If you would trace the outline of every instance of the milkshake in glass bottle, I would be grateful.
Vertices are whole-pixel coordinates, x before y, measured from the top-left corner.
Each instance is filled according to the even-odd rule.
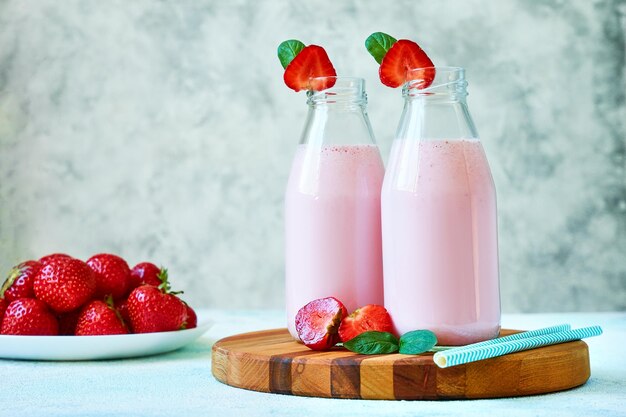
[[[466,84],[463,68],[436,68],[435,80],[426,88],[417,80],[407,82],[403,89],[405,104],[396,137],[393,143],[382,192],[382,212],[385,304],[400,334],[417,329],[429,329],[436,333],[439,345],[462,345],[497,337],[500,327],[500,309],[496,201],[495,188],[487,160],[466,104]]]
[[[373,136],[366,110],[366,97],[363,78],[335,77],[336,81],[331,88],[321,91],[308,91],[308,115],[301,140],[294,157],[285,196],[286,292],[286,305],[289,331],[296,339],[295,316],[299,309],[312,300],[332,296],[341,300],[350,312],[365,304],[383,304],[382,258],[380,212],[380,195],[384,172],[383,164]]]

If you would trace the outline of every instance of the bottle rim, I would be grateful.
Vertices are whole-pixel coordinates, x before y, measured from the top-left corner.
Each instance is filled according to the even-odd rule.
[[[307,90],[307,103],[316,105],[321,104],[345,103],[350,104],[363,105],[367,103],[367,96],[365,90],[365,79],[360,77],[346,76],[328,76],[326,77],[313,77],[309,80],[311,85],[319,85],[326,86],[330,80],[333,83],[331,87],[318,90]]]
[[[416,96],[447,95],[454,94],[458,96],[463,96],[467,95],[466,91],[467,83],[465,79],[465,70],[463,67],[451,66],[445,66],[439,67],[435,66],[433,67],[426,67],[414,68],[407,71],[407,78],[415,77],[417,78],[407,81],[403,86],[402,92],[403,96]],[[423,74],[427,74],[434,71],[434,76],[424,78]],[[427,85],[424,84],[429,81]]]

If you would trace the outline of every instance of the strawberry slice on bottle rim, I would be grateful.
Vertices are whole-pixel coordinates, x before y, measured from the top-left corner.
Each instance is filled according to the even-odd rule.
[[[379,76],[382,83],[387,86],[394,88],[401,86],[407,82],[415,80],[419,81],[412,86],[421,89],[425,89],[431,85],[435,77],[435,69],[434,64],[418,44],[410,40],[404,39],[400,39],[392,45],[383,58],[379,70]]]
[[[284,82],[288,87],[297,92],[303,90],[309,90],[320,91],[333,87],[336,81],[336,72],[325,50],[321,47],[317,45],[308,45],[301,50],[286,67],[284,74]]]

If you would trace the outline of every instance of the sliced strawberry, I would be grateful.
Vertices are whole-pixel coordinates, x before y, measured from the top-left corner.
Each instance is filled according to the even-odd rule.
[[[393,332],[393,327],[391,318],[387,310],[383,306],[370,304],[356,310],[347,317],[342,320],[338,333],[341,341],[345,342],[367,331]]]
[[[423,80],[418,88],[422,89],[428,87],[432,82],[435,76],[434,64],[417,43],[404,39],[396,41],[388,51],[382,60],[379,71],[379,76],[382,83],[387,86],[394,88],[398,87],[411,80]],[[420,71],[410,71],[419,68],[428,68]]]
[[[325,350],[330,348],[336,344],[339,340],[338,329],[342,319],[347,316],[347,309],[340,301],[333,297],[328,297],[311,301],[299,310],[295,318],[296,330],[301,341],[309,348],[315,350]]]
[[[320,91],[332,87],[335,83],[336,79],[332,78],[318,80],[312,80],[312,78],[321,77],[332,77],[336,76],[336,72],[326,52],[322,47],[315,45],[310,45],[301,50],[285,69],[284,77],[284,81],[287,86],[295,91],[308,90]]]

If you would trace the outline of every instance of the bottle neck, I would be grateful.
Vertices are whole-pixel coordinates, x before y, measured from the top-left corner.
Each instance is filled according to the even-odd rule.
[[[407,140],[455,140],[478,139],[478,135],[466,102],[467,92],[467,82],[464,77],[464,69],[455,67],[437,67],[431,84],[427,85],[419,79],[407,82],[404,86],[402,92],[405,103],[396,138]],[[424,69],[416,69],[415,71],[424,71]]]
[[[375,143],[366,108],[367,98],[363,79],[347,77],[333,77],[335,81],[330,88],[320,91],[307,91],[309,110],[300,143],[319,146],[326,145],[358,145]]]

